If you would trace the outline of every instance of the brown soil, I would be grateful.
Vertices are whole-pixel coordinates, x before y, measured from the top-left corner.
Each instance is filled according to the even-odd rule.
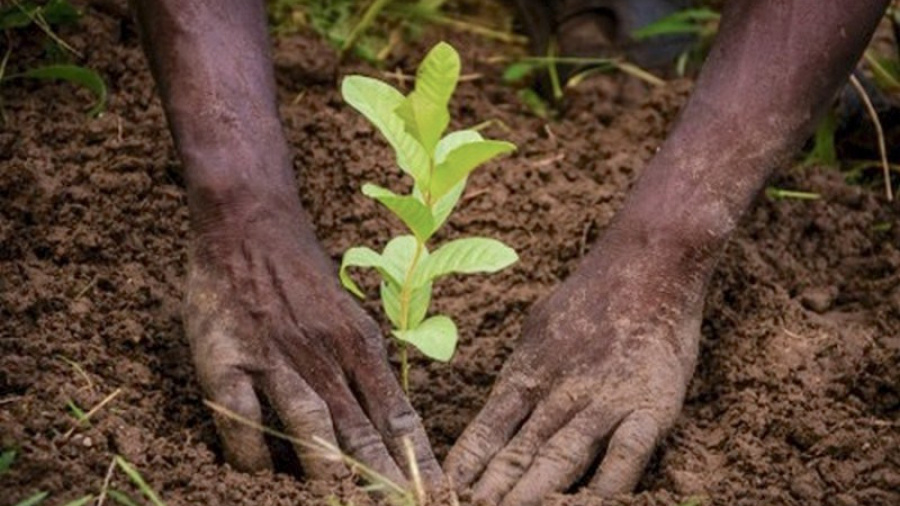
[[[50,505],[100,491],[114,453],[131,461],[168,504],[322,504],[333,493],[358,505],[366,499],[349,484],[304,483],[285,473],[246,476],[223,464],[214,429],[193,373],[179,315],[188,225],[178,163],[131,23],[91,9],[80,30],[65,35],[107,79],[111,93],[109,111],[99,120],[85,118],[83,93],[64,86],[19,82],[3,85],[6,120],[0,137],[0,446],[19,448],[19,458],[0,482],[0,505],[11,505],[37,491],[50,491]],[[900,505],[900,212],[886,203],[879,186],[850,186],[834,169],[783,169],[775,185],[821,193],[821,201],[758,200],[725,252],[707,300],[701,360],[679,423],[661,446],[636,495],[622,498],[623,503],[672,505],[699,495],[705,504]],[[456,317],[463,337],[459,353],[450,365],[414,363],[412,398],[441,457],[480,407],[503,360],[509,354],[529,306],[565,278],[617,209],[632,182],[660,142],[691,86],[685,81],[652,90],[628,77],[610,76],[596,78],[573,93],[566,118],[548,123],[530,116],[499,79],[500,67],[477,63],[505,49],[480,39],[451,33],[466,62],[465,73],[480,72],[483,78],[462,85],[454,102],[454,128],[500,119],[487,133],[520,145],[519,153],[478,173],[442,238],[464,233],[496,236],[519,249],[523,261],[505,274],[448,281],[438,287],[436,307]],[[399,226],[359,193],[364,181],[400,184],[385,144],[358,115],[342,105],[335,86],[336,73],[369,70],[357,64],[338,68],[330,50],[312,37],[292,36],[279,41],[275,50],[285,126],[295,150],[302,197],[328,250],[337,258],[351,244],[381,245]],[[70,400],[86,411],[114,392],[120,393],[71,436]],[[584,493],[552,499],[550,504],[600,504]],[[121,472],[115,472],[110,486],[140,496]],[[397,65],[409,70],[422,54],[419,48]]]

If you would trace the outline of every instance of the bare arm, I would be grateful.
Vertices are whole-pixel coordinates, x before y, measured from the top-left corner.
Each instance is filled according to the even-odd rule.
[[[522,340],[501,374],[486,405],[452,450],[444,466],[457,486],[474,488],[476,497],[508,506],[538,504],[547,493],[562,491],[584,478],[604,497],[634,489],[656,445],[676,421],[696,362],[704,296],[709,278],[723,245],[771,172],[796,150],[859,59],[888,1],[759,0],[730,2],[723,15],[719,37],[675,129],[645,171],[616,218],[577,271],[548,298],[535,307],[524,327]],[[595,476],[584,476],[608,440]]]
[[[307,442],[320,437],[393,479],[401,480],[405,465],[403,438],[411,438],[423,474],[432,481],[441,475],[419,420],[388,367],[379,328],[338,285],[332,264],[318,243],[297,195],[290,154],[278,116],[263,4],[256,0],[137,0],[132,3],[140,23],[142,38],[184,169],[192,229],[185,312],[186,330],[201,383],[210,400],[258,424],[262,418],[258,392],[266,397],[290,433]],[[217,415],[216,421],[229,462],[244,470],[270,468],[272,461],[260,431]],[[347,474],[343,466],[322,460],[302,444],[296,448],[307,475],[322,478]]]

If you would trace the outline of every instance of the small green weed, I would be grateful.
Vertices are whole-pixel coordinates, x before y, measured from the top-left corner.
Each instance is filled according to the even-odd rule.
[[[0,477],[9,471],[17,456],[17,452],[14,448],[0,452]],[[49,496],[49,492],[43,491],[33,494],[15,504],[14,506],[35,506],[43,503]],[[90,494],[64,504],[64,506],[83,506],[93,500],[94,496]]]
[[[696,8],[679,11],[632,32],[632,36],[635,40],[640,41],[663,36],[684,35],[695,35],[696,41],[676,59],[676,71],[680,77],[686,75],[688,64],[698,64],[703,61],[711,46],[718,29],[721,14],[708,8]]]
[[[464,191],[469,174],[478,166],[497,156],[515,151],[515,146],[509,142],[486,140],[475,130],[460,130],[442,137],[450,121],[448,102],[456,87],[460,70],[459,55],[449,44],[440,43],[431,50],[419,66],[414,91],[406,96],[382,81],[362,76],[348,76],[342,82],[342,94],[346,102],[366,117],[382,134],[394,149],[399,167],[415,181],[410,195],[400,195],[374,184],[363,184],[363,193],[379,202],[403,222],[413,234],[393,238],[380,254],[366,247],[354,247],[345,252],[340,270],[340,278],[344,286],[359,297],[364,295],[347,273],[349,267],[375,268],[382,277],[381,296],[383,308],[394,328],[392,333],[400,348],[402,385],[408,391],[408,368],[406,345],[411,344],[433,360],[448,361],[454,353],[458,338],[456,326],[450,318],[440,315],[426,318],[431,299],[432,285],[437,278],[454,273],[495,272],[514,263],[518,257],[512,249],[493,239],[475,237],[453,240],[430,253],[426,243],[446,221]]]
[[[350,52],[370,62],[383,62],[402,42],[419,37],[428,25],[439,25],[514,44],[523,44],[527,41],[522,37],[512,33],[508,22],[499,28],[482,24],[483,19],[473,20],[451,15],[446,12],[447,0],[374,0],[370,2],[359,2],[355,0],[274,0],[269,3],[270,20],[276,32],[290,32],[302,27],[309,27],[322,36],[343,54]]]
[[[94,71],[84,67],[66,62],[59,62],[37,66],[30,66],[14,74],[7,74],[7,70],[13,50],[14,33],[27,31],[33,26],[38,28],[46,36],[45,52],[55,59],[65,59],[66,54],[81,58],[81,54],[55,34],[54,28],[76,23],[82,14],[66,0],[49,0],[43,4],[13,0],[11,6],[0,8],[0,29],[6,42],[6,49],[0,62],[0,88],[5,83],[15,79],[60,80],[83,87],[95,95],[96,101],[87,113],[92,116],[98,116],[106,108],[107,90],[103,79]]]

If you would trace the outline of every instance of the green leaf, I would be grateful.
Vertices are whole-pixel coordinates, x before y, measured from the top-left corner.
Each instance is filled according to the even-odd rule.
[[[41,9],[40,13],[49,25],[57,25],[74,24],[81,17],[82,13],[77,9],[67,0],[49,0]]]
[[[405,325],[409,328],[413,328],[419,325],[422,321],[427,313],[431,300],[432,284],[428,283],[425,285],[411,290],[410,295],[408,320]],[[382,282],[380,289],[382,305],[390,321],[395,328],[401,328],[403,325],[401,297],[401,288],[392,283]]]
[[[397,278],[395,277],[396,271],[391,269],[384,258],[376,252],[366,247],[355,247],[349,249],[344,253],[339,271],[339,277],[342,284],[345,288],[355,295],[361,298],[365,297],[363,293],[348,274],[347,269],[351,267],[375,268],[385,279],[398,284]]]
[[[422,243],[426,242],[433,233],[435,228],[431,210],[418,199],[409,195],[398,195],[387,189],[373,184],[365,184],[362,188],[363,194],[378,201],[399,218]]]
[[[512,152],[516,149],[514,145],[508,142],[491,140],[484,140],[468,143],[457,147],[448,153],[445,160],[436,167],[431,183],[431,195],[433,199],[439,199],[465,178],[479,165],[499,155]]]
[[[444,42],[440,42],[432,48],[420,64],[417,71],[415,86],[415,91],[439,107],[445,108],[456,87],[459,77],[461,65],[459,55],[452,46]]]
[[[436,360],[446,362],[451,359],[455,351],[458,340],[458,331],[452,320],[445,316],[439,315],[426,319],[416,328],[404,331],[393,330],[393,335],[398,339],[413,345],[428,357]]]
[[[522,103],[527,107],[529,111],[537,117],[544,119],[546,119],[550,117],[553,111],[549,103],[545,100],[535,91],[529,88],[523,88],[517,92],[517,96]]]
[[[433,153],[436,145],[449,124],[450,118],[446,105],[437,104],[415,91],[408,95],[396,110],[397,115],[404,121],[407,132],[419,141],[427,153]]]
[[[455,186],[443,196],[439,198],[437,202],[433,205],[432,214],[433,212],[434,230],[436,231],[441,227],[449,216],[456,204],[459,200],[465,189],[467,180],[464,179]]]
[[[97,98],[95,104],[87,113],[92,116],[96,116],[105,110],[107,97],[107,90],[103,80],[95,71],[75,65],[62,64],[60,65],[52,65],[30,69],[22,73],[7,77],[6,79],[21,78],[29,78],[45,80],[61,80],[84,87],[93,93]]]
[[[353,75],[344,78],[342,84],[342,95],[345,101],[369,120],[382,134],[393,148],[397,157],[397,163],[403,171],[409,174],[417,181],[427,182],[429,174],[429,157],[420,143],[406,131],[404,121],[394,112],[405,99],[401,93],[389,85],[378,80],[363,76]]]
[[[65,506],[83,506],[87,504],[93,500],[95,496],[89,494],[65,504]]]
[[[447,193],[436,201],[432,203],[431,210],[434,224],[432,235],[440,228],[449,216],[453,209],[465,190],[467,180],[463,179]],[[424,204],[424,198],[420,189],[416,186],[413,190],[413,195],[416,199]]]
[[[383,251],[382,254],[384,268],[388,270],[397,286],[401,286],[409,273],[415,254],[417,246],[417,242],[416,238],[410,235],[404,235],[395,238],[388,242]],[[429,257],[427,249],[423,246],[419,261],[420,262]]]
[[[416,328],[424,319],[430,306],[432,291],[432,283],[428,283],[423,286],[413,289],[410,294],[409,311],[407,326],[409,328]]]
[[[475,143],[484,140],[478,131],[466,129],[452,132],[443,137],[438,143],[434,153],[434,160],[435,164],[443,163],[446,159],[448,153],[462,145]]]
[[[416,275],[418,283],[427,283],[439,277],[453,273],[462,273],[466,274],[483,272],[490,273],[498,271],[516,262],[519,258],[513,249],[494,239],[473,237],[454,240],[442,246],[421,263]]]
[[[820,164],[830,166],[837,166],[837,154],[835,144],[835,137],[838,126],[838,121],[836,113],[830,109],[817,127],[813,139],[813,147],[804,159],[804,164]]]
[[[510,83],[514,83],[520,81],[534,72],[540,65],[533,62],[515,62],[506,67],[502,76],[503,81]]]
[[[40,492],[33,495],[19,502],[14,506],[34,506],[43,502],[47,497],[50,493],[45,491],[46,492]]]
[[[400,296],[400,287],[396,284],[385,281],[380,284],[380,295],[384,311],[394,328],[401,328],[402,322]]]
[[[6,450],[0,453],[0,475],[1,475],[8,471],[15,459],[17,454],[16,450],[10,449],[11,450]]]
[[[6,30],[25,27],[29,25],[33,22],[34,14],[41,8],[30,2],[22,2],[18,5],[13,5],[0,9],[0,30]]]

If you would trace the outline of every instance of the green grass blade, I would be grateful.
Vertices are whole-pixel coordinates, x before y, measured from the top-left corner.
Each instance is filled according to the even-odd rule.
[[[123,458],[120,456],[115,456],[116,463],[149,501],[155,506],[165,506],[165,503],[160,499],[156,493],[146,482],[137,470],[132,466]]]
[[[43,502],[48,496],[50,492],[39,492],[19,502],[14,506],[34,506],[39,504]]]
[[[716,21],[720,18],[720,14],[708,8],[700,8],[696,9],[688,9],[677,12],[658,20],[632,32],[632,36],[636,41],[659,36],[692,33],[701,33],[703,30],[703,24]]]
[[[139,506],[132,498],[125,493],[117,490],[109,490],[107,493],[109,497],[118,503],[124,506]]]
[[[361,36],[365,33],[385,7],[389,4],[391,0],[374,0],[374,2],[367,8],[358,24],[354,26],[347,38],[345,40],[341,50],[344,53],[353,47]]]
[[[43,80],[60,80],[84,87],[93,93],[96,97],[95,103],[87,113],[92,116],[96,116],[105,110],[107,99],[107,88],[101,76],[92,70],[76,65],[60,64],[62,65],[52,65],[30,69],[22,73],[6,78],[10,79],[19,77]]]
[[[91,493],[80,498],[65,504],[65,506],[85,506],[95,498]]]

